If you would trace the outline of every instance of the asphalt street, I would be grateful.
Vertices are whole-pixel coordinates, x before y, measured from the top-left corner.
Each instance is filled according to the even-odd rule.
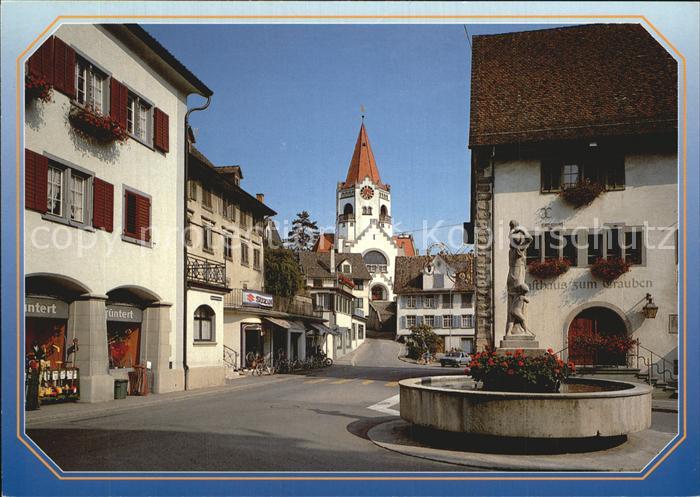
[[[110,410],[86,415],[64,416],[58,421],[47,415],[28,423],[28,435],[64,470],[167,471],[464,471],[469,468],[406,456],[380,448],[366,438],[366,432],[378,423],[395,418],[398,413],[398,381],[404,378],[442,374],[462,374],[462,370],[415,366],[397,359],[401,346],[389,340],[368,339],[367,343],[334,366],[306,374],[248,377],[232,380],[231,388],[181,397],[123,411]],[[675,431],[675,414],[654,413],[654,430]],[[60,414],[61,406],[50,406],[53,412]]]

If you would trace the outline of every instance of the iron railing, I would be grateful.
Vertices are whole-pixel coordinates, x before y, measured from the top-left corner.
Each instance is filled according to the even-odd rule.
[[[225,263],[219,262],[195,255],[187,254],[187,279],[191,282],[221,287],[226,289],[226,268]]]
[[[378,273],[387,273],[388,269],[386,264],[366,264],[368,270],[371,274]]]
[[[379,218],[379,222],[382,223],[387,224],[391,224],[392,220],[391,216],[387,215],[380,215]]]
[[[224,346],[224,355],[223,360],[225,365],[230,368],[234,371],[238,371],[240,368],[239,353],[233,349],[225,345]]]

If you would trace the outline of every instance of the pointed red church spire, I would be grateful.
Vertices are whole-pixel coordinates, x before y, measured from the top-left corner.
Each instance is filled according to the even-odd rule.
[[[361,183],[368,176],[374,184],[382,188],[386,187],[381,181],[379,173],[369,141],[367,133],[363,121],[360,130],[345,182],[342,186],[345,188]]]

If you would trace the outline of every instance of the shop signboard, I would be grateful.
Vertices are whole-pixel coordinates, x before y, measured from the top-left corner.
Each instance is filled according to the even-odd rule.
[[[124,305],[108,305],[106,308],[106,315],[107,321],[138,323],[142,323],[142,310],[136,307]]]
[[[68,319],[69,307],[68,303],[55,299],[47,297],[34,297],[27,296],[25,299],[25,311],[26,317],[34,317],[60,319]]]
[[[249,290],[242,290],[242,305],[245,306],[254,307],[273,308],[273,296],[271,295]]]

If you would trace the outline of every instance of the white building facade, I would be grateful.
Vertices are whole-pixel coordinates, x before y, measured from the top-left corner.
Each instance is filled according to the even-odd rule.
[[[210,90],[139,26],[133,25],[63,25],[29,58],[27,79],[54,89],[46,102],[28,95],[25,110],[25,214],[24,218],[25,252],[24,263],[27,311],[25,325],[27,355],[42,348],[48,353],[50,368],[60,370],[70,363],[80,370],[80,401],[95,402],[113,399],[115,379],[125,379],[136,365],[149,366],[153,392],[164,392],[184,389],[181,342],[183,283],[182,221],[184,185],[184,123],[187,94],[212,95]],[[73,354],[67,353],[73,344],[79,346]]]
[[[441,338],[440,351],[459,350],[469,353],[474,352],[475,338],[473,290],[472,280],[473,260],[471,253],[461,255],[446,255],[403,257],[397,257],[396,262],[397,328],[397,338],[405,337],[411,334],[411,329],[415,326],[428,325]]]
[[[602,354],[587,356],[572,345],[582,332],[638,340],[640,353],[667,370],[667,381],[677,365],[678,287],[677,234],[678,222],[678,185],[676,64],[669,54],[639,25],[594,25],[517,33],[521,53],[513,54],[504,49],[515,42],[506,36],[475,37],[474,54],[471,137],[472,161],[472,212],[475,225],[477,333],[481,347],[498,344],[505,334],[507,316],[508,222],[516,219],[535,239],[527,252],[528,324],[543,348],[551,348],[578,364],[645,366],[631,363],[631,354]],[[541,95],[533,91],[523,100],[518,89],[533,83],[544,73],[568,74],[567,83]],[[547,277],[538,274],[533,265],[567,259],[569,271]],[[593,184],[599,194],[591,201],[577,204],[562,193]],[[615,278],[601,278],[595,267],[619,260],[630,269]],[[522,72],[503,79],[497,67],[512,67],[514,57],[535,61],[522,67]],[[499,94],[504,106],[496,109],[483,103]],[[538,97],[549,102],[547,111],[533,110]],[[518,120],[524,108],[530,112],[528,122]],[[566,53],[550,48],[568,46]],[[572,68],[573,60],[588,61]],[[627,74],[635,74],[634,81],[627,79]]]

